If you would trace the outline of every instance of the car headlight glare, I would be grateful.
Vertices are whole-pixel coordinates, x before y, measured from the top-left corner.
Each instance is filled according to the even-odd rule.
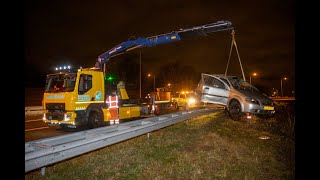
[[[191,104],[195,103],[195,99],[193,98],[191,98],[187,101]]]

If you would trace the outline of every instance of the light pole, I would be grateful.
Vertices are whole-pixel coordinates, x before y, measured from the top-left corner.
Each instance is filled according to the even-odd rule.
[[[154,92],[156,96],[155,85],[155,75],[153,75],[153,79],[154,83],[153,81]],[[151,74],[148,74],[148,77],[151,77]]]
[[[141,49],[140,51],[140,56],[139,61],[140,59],[140,63],[139,72],[140,70],[139,76],[140,82],[139,80],[140,92],[140,99],[141,97]]]
[[[257,73],[253,73],[252,75],[255,76],[257,76]],[[249,78],[250,79],[250,83],[251,85],[251,74]]]
[[[281,95],[283,98],[283,89],[282,80],[287,80],[286,76],[285,78],[281,78]]]

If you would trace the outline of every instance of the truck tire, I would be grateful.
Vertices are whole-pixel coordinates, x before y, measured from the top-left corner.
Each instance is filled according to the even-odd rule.
[[[239,101],[235,99],[234,99],[230,102],[229,107],[229,117],[230,115],[231,119],[236,120],[240,120],[241,118],[242,113],[241,110],[241,105]]]
[[[103,115],[101,111],[100,113],[97,109],[97,111],[91,111],[88,118],[88,127],[91,129],[101,127],[105,125],[103,119]]]

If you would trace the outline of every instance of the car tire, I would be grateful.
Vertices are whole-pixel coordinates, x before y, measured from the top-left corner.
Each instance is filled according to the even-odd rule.
[[[236,120],[240,120],[241,118],[242,113],[241,110],[241,105],[239,101],[237,100],[232,100],[229,105],[229,117],[230,115],[231,119]]]

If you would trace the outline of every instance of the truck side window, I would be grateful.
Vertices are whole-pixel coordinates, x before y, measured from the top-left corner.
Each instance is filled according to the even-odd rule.
[[[78,91],[78,94],[83,94],[90,90],[92,87],[92,75],[82,74],[80,76]]]

